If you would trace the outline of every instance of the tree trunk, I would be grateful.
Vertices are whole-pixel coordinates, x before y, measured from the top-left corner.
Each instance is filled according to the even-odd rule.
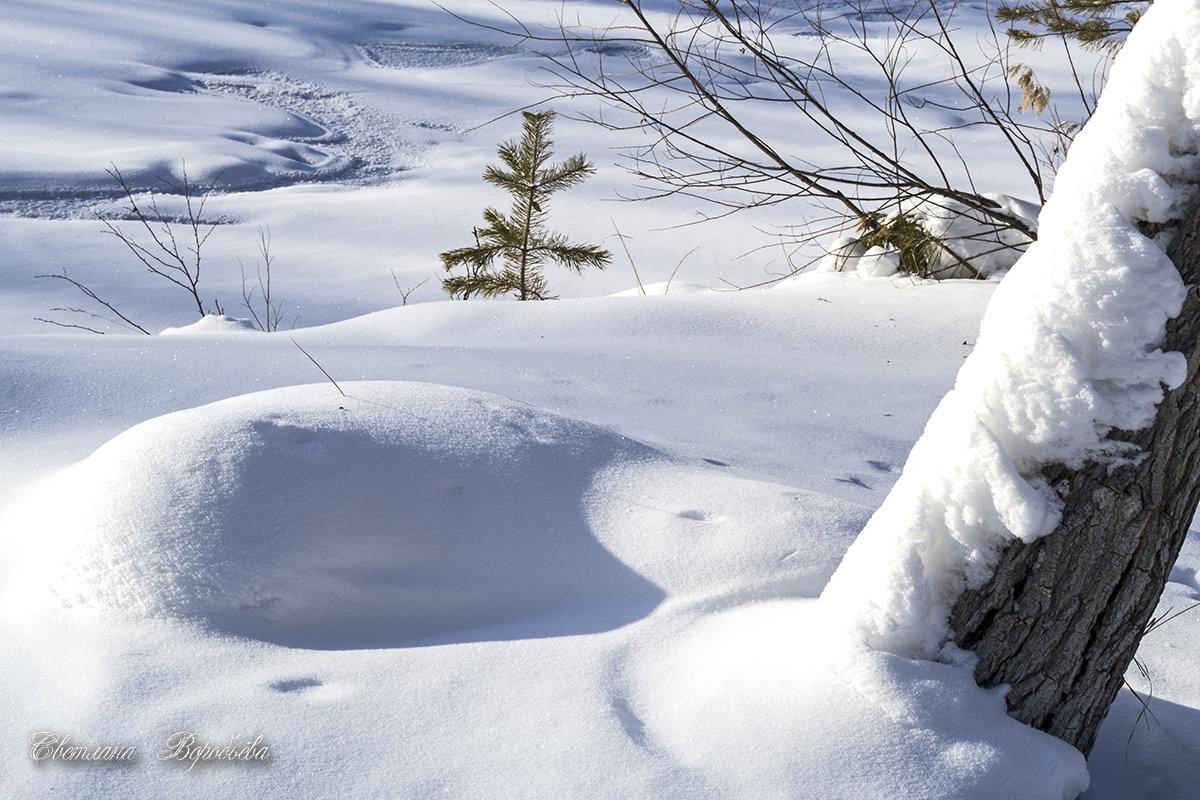
[[[1178,388],[1168,392],[1151,427],[1137,432],[1116,432],[1112,437],[1134,442],[1148,454],[1138,464],[1116,468],[1092,465],[1078,472],[1055,466],[1043,472],[1064,498],[1063,520],[1054,533],[1028,544],[1015,540],[1007,547],[989,584],[963,593],[954,605],[949,621],[957,644],[979,656],[975,677],[980,686],[1011,685],[1007,700],[1011,716],[1062,739],[1088,754],[1163,591],[1200,499],[1200,248],[1200,204],[1194,204],[1169,253],[1189,289],[1182,313],[1168,324],[1164,350],[1182,352],[1188,360],[1187,380]]]

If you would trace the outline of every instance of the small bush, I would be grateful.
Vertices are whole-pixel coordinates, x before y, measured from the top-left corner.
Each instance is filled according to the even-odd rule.
[[[859,229],[862,233],[858,240],[859,245],[866,251],[878,247],[898,253],[900,257],[899,270],[923,279],[937,277],[931,267],[937,260],[940,248],[938,242],[915,217],[902,214],[885,217],[880,214],[874,214],[860,222]]]

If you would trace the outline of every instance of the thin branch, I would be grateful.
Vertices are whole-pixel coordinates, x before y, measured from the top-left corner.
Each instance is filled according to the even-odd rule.
[[[150,332],[127,317],[119,311],[112,305],[98,296],[95,292],[85,285],[67,275],[65,270],[60,274],[50,274],[36,275],[35,278],[44,278],[62,280],[73,286],[87,297],[103,306],[113,313],[120,320],[118,324],[138,331],[149,336]],[[77,311],[74,309],[62,309],[70,311]],[[111,321],[103,317],[97,317]]]

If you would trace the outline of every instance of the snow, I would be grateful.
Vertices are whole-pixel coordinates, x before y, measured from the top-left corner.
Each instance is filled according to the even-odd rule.
[[[939,590],[878,560],[859,586],[838,563],[868,547],[884,520],[958,504],[930,524],[1039,536],[1054,513],[1025,470],[1048,453],[1096,454],[1104,427],[1140,417],[1174,361],[1153,351],[1159,321],[1131,331],[1114,299],[1169,312],[1178,295],[1134,237],[1088,222],[1128,264],[1098,263],[1086,279],[1055,252],[998,280],[929,282],[877,271],[815,272],[778,281],[791,257],[759,236],[797,222],[785,207],[692,228],[697,211],[685,197],[635,205],[604,202],[628,186],[599,131],[559,118],[557,152],[585,151],[600,167],[595,179],[556,198],[554,228],[611,247],[618,262],[601,274],[550,274],[555,303],[439,302],[437,253],[461,242],[482,207],[499,203],[479,175],[517,124],[506,114],[545,98],[525,81],[537,57],[418,0],[169,4],[17,0],[7,6],[0,69],[0,443],[0,786],[16,797],[784,798],[1070,798],[1191,797],[1196,781],[1199,615],[1189,611],[1148,636],[1140,654],[1153,678],[1155,723],[1146,724],[1131,693],[1120,696],[1091,759],[1006,717],[1001,693],[977,688],[964,668],[912,657],[937,650]],[[103,170],[114,163],[143,187],[181,167],[198,180],[222,179],[207,210],[228,218],[206,246],[204,300],[220,299],[227,315],[197,318],[187,295],[141,272],[91,215],[119,206]],[[1091,156],[1150,165],[1097,190],[1128,214],[1169,215],[1190,158],[1179,109],[1156,104],[1171,160],[1151,129],[1126,137],[1128,152]],[[163,335],[85,335],[32,320],[80,299],[32,276],[66,270]],[[286,331],[259,332],[237,307],[261,228],[269,228]],[[1058,370],[1058,393],[1035,397],[985,365],[1040,340],[1015,326],[1062,324],[1061,346],[1032,368]],[[162,763],[156,755],[181,730],[218,747],[262,739],[271,749],[268,763]],[[29,738],[45,730],[84,746],[136,745],[140,758],[129,766],[32,761]],[[917,541],[931,572],[981,574],[987,563],[949,539]],[[1200,538],[1190,537],[1159,612],[1199,600]],[[891,620],[863,614],[864,587],[902,622],[907,653],[868,648],[855,632],[898,638]],[[1153,13],[1193,48],[1194,14],[1181,3],[1159,0]],[[549,21],[561,4],[523,0],[505,6],[531,22]],[[1155,74],[1180,86],[1179,50],[1153,54]],[[1069,313],[1097,292],[1114,298],[1083,320]],[[571,3],[587,19],[613,19],[609,3]],[[478,3],[450,2],[459,13],[500,14]],[[1051,429],[1034,428],[1033,408],[1050,408]],[[1043,317],[1018,316],[1030,296]]]
[[[153,795],[179,790],[180,771],[161,769],[149,751],[182,727],[209,738],[263,735],[274,748],[270,770],[206,769],[186,778],[192,791],[320,796],[326,792],[484,797],[515,790],[526,796],[781,797],[806,786],[841,787],[851,797],[885,785],[914,797],[1007,796],[1008,785],[1038,785],[1029,797],[1063,797],[1087,781],[1079,754],[1004,717],[998,698],[939,666],[859,655],[852,662],[813,617],[816,597],[902,456],[905,430],[915,431],[955,366],[992,286],[864,283],[851,276],[812,276],[757,294],[608,298],[531,305],[481,302],[407,307],[294,334],[349,395],[328,382],[250,392],[252,384],[320,377],[286,335],[152,337],[137,348],[60,334],[37,338],[63,343],[41,353],[50,375],[96,363],[92,410],[60,406],[64,429],[86,420],[147,417],[79,461],[20,493],[7,510],[5,622],[13,667],[4,699],[14,718],[91,743],[133,741],[146,756],[137,770],[55,771],[18,760],[9,784],[36,795],[51,774],[76,793]],[[837,401],[860,388],[845,363],[867,352],[874,369],[898,365],[884,406]],[[862,324],[876,316],[936,320],[897,342],[896,327]],[[780,376],[754,366],[764,337],[781,342]],[[37,412],[58,388],[24,386],[21,407]],[[229,397],[200,407],[172,395],[173,385]],[[22,753],[30,730],[18,722],[4,745]],[[448,386],[464,376],[499,393]],[[932,364],[904,359],[912,345],[932,355]],[[786,721],[790,732],[764,744],[764,733]],[[834,754],[853,742],[854,770]],[[373,737],[394,730],[402,753]],[[366,382],[345,378],[366,367],[379,377]],[[796,308],[811,309],[808,325],[795,325]],[[72,690],[48,696],[44,687],[65,682]],[[147,396],[130,410],[130,385]],[[722,422],[740,407],[743,427]],[[312,753],[330,753],[331,773]],[[505,397],[536,399],[543,410]]]

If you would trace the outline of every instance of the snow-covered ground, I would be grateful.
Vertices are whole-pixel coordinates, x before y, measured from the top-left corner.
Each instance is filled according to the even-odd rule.
[[[555,303],[442,302],[437,253],[466,243],[484,205],[505,203],[478,176],[520,124],[509,113],[547,96],[528,82],[538,58],[421,0],[274,3],[8,2],[0,46],[0,610],[0,787],[11,797],[213,797],[1056,798],[1072,798],[1088,781],[1079,753],[1006,717],[999,693],[977,689],[961,668],[844,648],[816,601],[846,550],[897,479],[908,453],[973,346],[996,281],[929,282],[814,273],[743,293],[713,290],[762,282],[788,270],[782,247],[759,249],[799,212],[787,206],[691,228],[699,207],[681,198],[634,205],[610,200],[629,185],[603,132],[559,118],[558,153],[587,152],[600,169],[594,179],[555,198],[552,225],[583,241],[606,241],[616,261],[605,273],[550,274]],[[285,331],[269,335],[210,318],[198,324],[183,292],[144,273],[92,215],[119,207],[105,169],[113,164],[142,187],[186,161],[189,176],[221,183],[207,210],[226,219],[206,245],[205,289],[236,317],[260,228],[269,228]],[[1149,719],[1131,691],[1120,694],[1090,761],[1087,798],[1191,798],[1200,779],[1200,612],[1190,611],[1147,637],[1140,654],[1154,685]],[[84,334],[34,320],[82,321],[60,307],[82,304],[65,283],[34,276],[67,271],[161,336]],[[269,745],[267,763],[167,763],[158,757],[178,731],[219,746]],[[32,759],[31,736],[69,735],[71,745],[137,747],[132,765]],[[1200,539],[1190,538],[1173,574],[1161,610],[1200,601]],[[550,21],[561,3],[527,0],[504,4],[523,20]],[[608,3],[579,2],[570,11],[612,17]],[[498,18],[494,7],[462,0],[454,10]],[[625,234],[638,277],[612,235]],[[1129,682],[1144,695],[1148,680],[1132,669]]]

